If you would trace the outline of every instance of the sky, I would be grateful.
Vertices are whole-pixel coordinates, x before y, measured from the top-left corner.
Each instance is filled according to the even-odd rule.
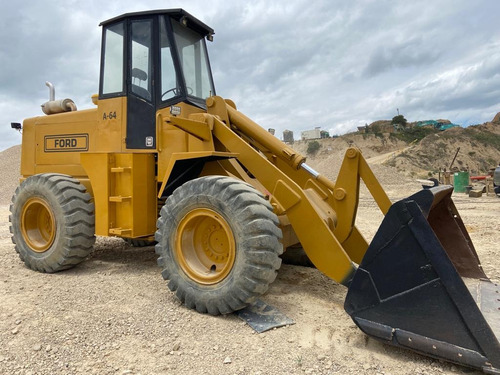
[[[265,128],[275,128],[278,138],[286,128],[299,140],[301,131],[321,127],[332,135],[343,134],[373,121],[392,118],[400,112],[409,121],[445,119],[464,126],[490,121],[500,109],[500,2],[495,0],[465,0],[405,1],[367,0],[345,1],[336,0],[238,1],[214,0],[210,1],[72,0],[32,0],[14,1],[0,0],[0,151],[21,143],[21,135],[10,127],[10,122],[22,122],[24,118],[43,115],[40,105],[48,100],[49,91],[44,82],[51,81],[56,87],[56,99],[72,98],[79,109],[92,108],[91,95],[98,92],[101,31],[100,22],[128,12],[172,8],[183,8],[215,30],[214,40],[208,46],[217,95],[232,99],[241,111]]]

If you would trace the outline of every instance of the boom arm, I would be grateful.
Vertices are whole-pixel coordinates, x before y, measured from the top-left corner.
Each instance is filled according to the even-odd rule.
[[[348,284],[356,268],[354,262],[360,262],[369,245],[354,225],[358,201],[359,185],[360,177],[364,180],[383,212],[387,211],[391,203],[361,155],[356,149],[349,149],[339,174],[339,178],[335,184],[306,166],[304,157],[285,145],[254,122],[235,109],[234,104],[219,97],[212,97],[207,100],[208,113],[213,120],[212,134],[229,152],[238,154],[238,160],[269,192],[271,202],[278,215],[286,214],[307,255],[319,270],[339,283]]]

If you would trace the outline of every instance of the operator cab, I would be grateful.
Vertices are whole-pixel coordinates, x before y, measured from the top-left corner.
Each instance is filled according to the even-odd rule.
[[[156,149],[156,110],[182,102],[206,109],[205,99],[215,94],[215,91],[206,47],[205,38],[211,41],[214,33],[212,29],[182,9],[164,10],[130,13],[102,22],[103,29],[99,94],[99,100],[127,96],[127,130],[126,145],[127,149]]]

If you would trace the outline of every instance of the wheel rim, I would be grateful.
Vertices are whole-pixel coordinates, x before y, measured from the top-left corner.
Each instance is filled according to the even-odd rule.
[[[35,197],[28,200],[23,207],[22,211],[21,228],[23,237],[28,246],[34,251],[39,253],[47,251],[54,242],[55,234],[55,221],[53,213],[46,201],[38,197]]]
[[[175,254],[179,264],[182,269],[187,276],[198,283],[208,285],[217,283],[225,279],[230,272],[234,264],[236,247],[233,233],[227,221],[219,214],[212,210],[204,208],[198,208],[185,215],[179,224],[176,238],[175,249]]]

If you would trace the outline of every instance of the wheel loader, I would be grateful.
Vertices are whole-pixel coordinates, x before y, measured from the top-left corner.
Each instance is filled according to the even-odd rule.
[[[500,374],[499,289],[485,275],[471,240],[451,198],[452,187],[438,186],[418,193],[392,204],[358,149],[348,148],[335,183],[306,165],[305,158],[238,111],[234,102],[216,95],[205,40],[213,41],[214,30],[182,9],[130,13],[102,22],[102,43],[99,90],[92,98],[94,109],[78,110],[71,99],[56,100],[51,83],[49,101],[41,105],[45,115],[24,120],[22,127],[21,181],[10,204],[10,228],[17,252],[28,268],[42,272],[57,272],[77,265],[91,253],[96,236],[116,236],[136,246],[155,244],[158,262],[168,286],[187,307],[212,315],[227,314],[245,308],[265,292],[277,275],[283,251],[299,243],[315,267],[333,280],[348,287],[345,309],[362,331],[383,342],[493,374]],[[355,225],[360,183],[364,183],[384,215],[383,223],[369,244]]]

